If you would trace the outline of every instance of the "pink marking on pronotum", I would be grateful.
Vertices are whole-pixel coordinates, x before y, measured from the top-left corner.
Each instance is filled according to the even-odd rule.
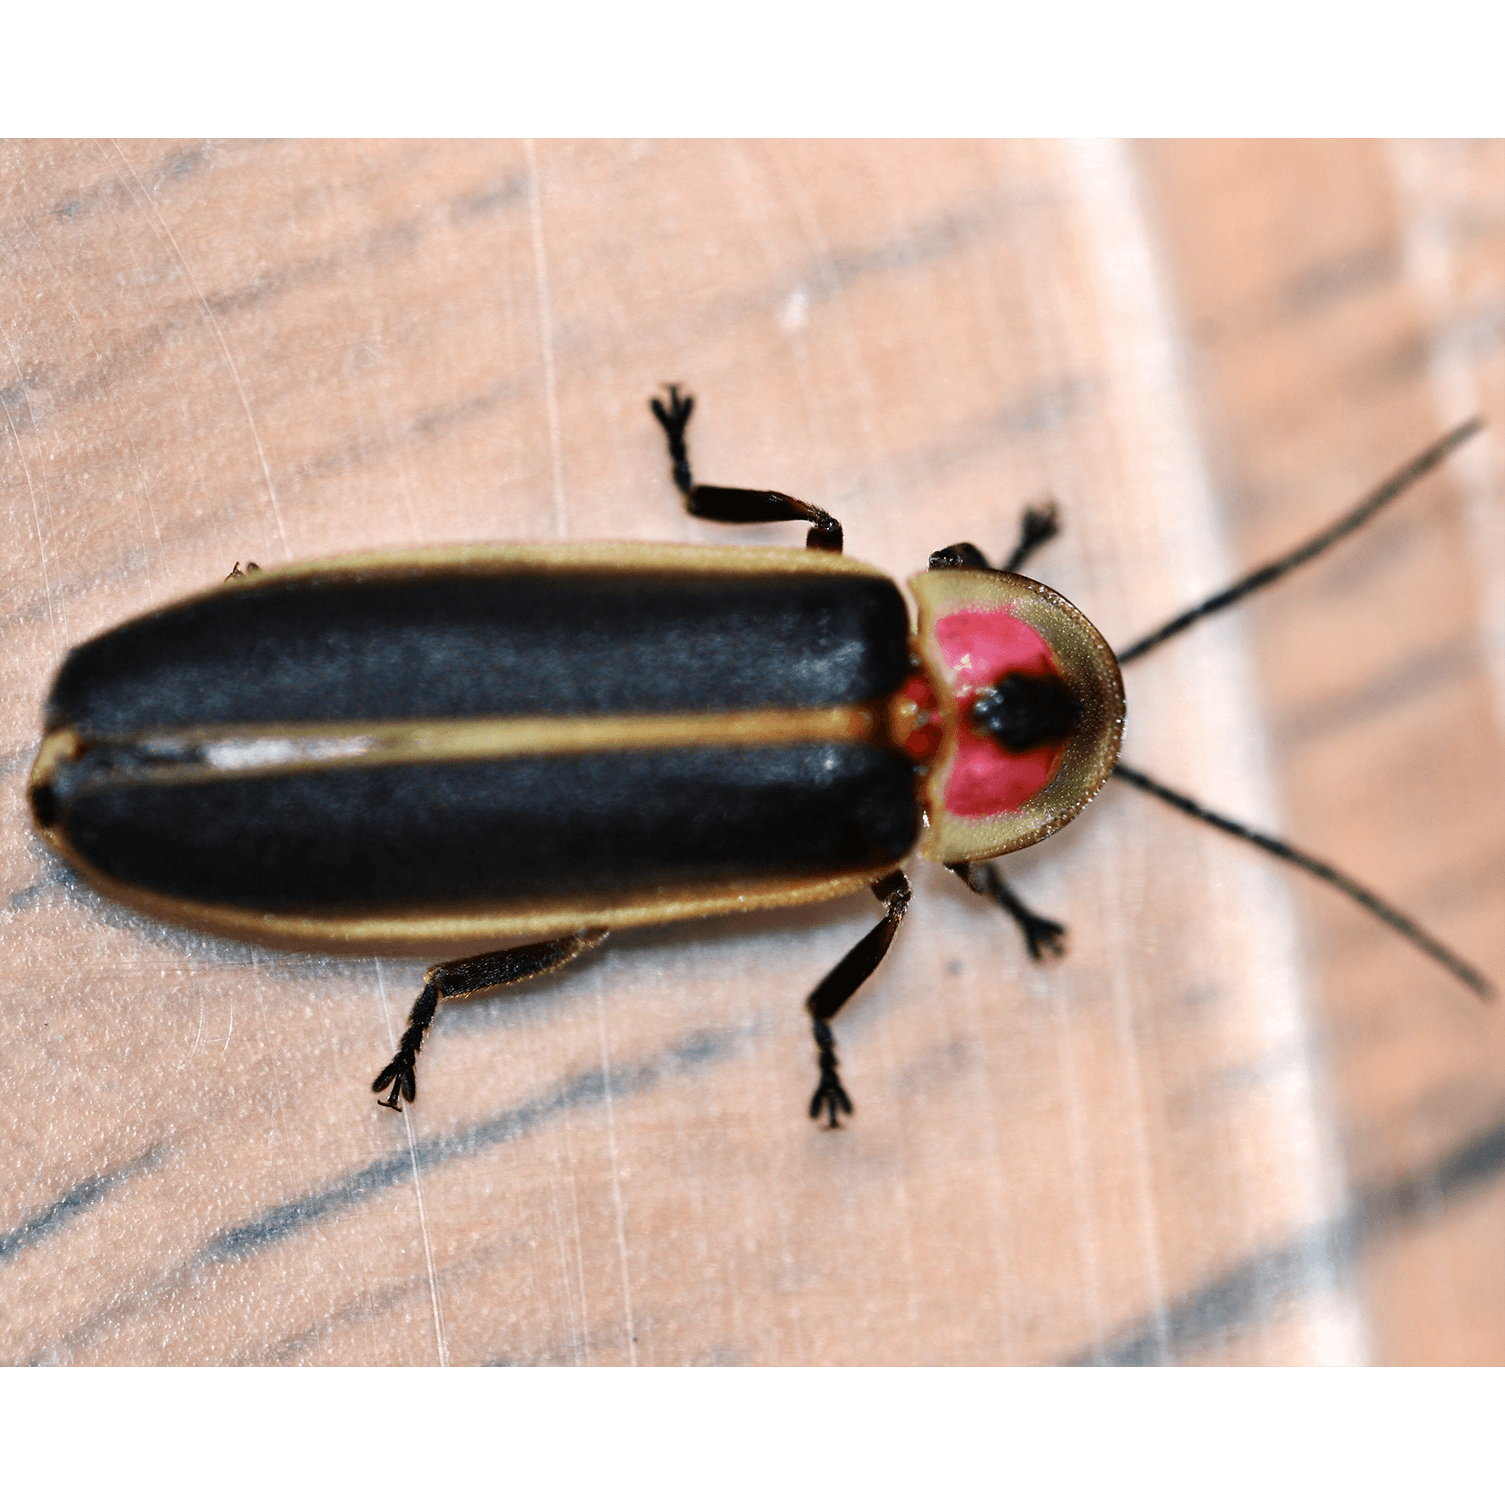
[[[1047,642],[1031,627],[1005,611],[956,611],[935,622],[935,637],[954,679],[954,690],[959,701],[972,698],[1010,672],[1031,676],[1060,674]]]
[[[1015,811],[1051,782],[1061,762],[1063,746],[1045,746],[1014,754],[969,728],[964,717],[978,695],[1012,672],[1028,676],[1060,675],[1047,642],[1031,627],[1005,611],[956,611],[936,621],[935,637],[952,676],[960,717],[957,728],[957,750],[943,800],[950,814],[974,819]]]
[[[1059,765],[1063,750],[1061,746],[1037,747],[1023,753],[1011,753],[962,725],[958,730],[958,748],[943,800],[949,813],[963,817],[980,818],[1017,811],[1028,800],[1049,784]]]

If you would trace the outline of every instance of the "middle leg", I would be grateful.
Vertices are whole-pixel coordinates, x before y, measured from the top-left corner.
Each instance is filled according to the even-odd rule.
[[[691,515],[728,523],[761,523],[787,521],[808,521],[811,525],[807,537],[807,548],[837,553],[843,551],[843,532],[839,522],[820,508],[778,492],[709,486],[694,483],[684,434],[694,407],[694,397],[680,394],[677,385],[668,385],[668,405],[657,398],[650,399],[651,410],[665,432],[672,462],[672,476]]]
[[[902,870],[871,884],[872,893],[885,907],[885,916],[820,983],[807,1000],[817,1051],[821,1079],[809,1106],[810,1117],[817,1120],[826,1110],[830,1129],[839,1127],[838,1112],[853,1113],[853,1105],[841,1082],[829,1022],[862,983],[873,973],[888,951],[909,903],[912,888]]]

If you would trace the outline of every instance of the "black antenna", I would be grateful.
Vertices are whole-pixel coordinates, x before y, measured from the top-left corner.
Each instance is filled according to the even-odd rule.
[[[1232,605],[1318,555],[1363,524],[1444,459],[1452,451],[1482,429],[1484,420],[1476,416],[1454,429],[1407,464],[1330,527],[1286,555],[1259,568],[1176,617],[1117,655],[1121,666],[1141,656],[1198,621]]]
[[[1203,618],[1234,604],[1316,556],[1362,525],[1484,426],[1481,418],[1475,417],[1457,427],[1409,462],[1334,524],[1288,554],[1261,567],[1176,617],[1117,656],[1120,664],[1130,662]],[[1120,762],[1112,773],[1191,816],[1254,845],[1336,887],[1450,971],[1482,999],[1491,1000],[1496,989],[1479,972],[1388,903],[1324,861],[1305,854],[1281,840],[1256,831],[1208,809]]]
[[[1113,775],[1226,833],[1245,840],[1336,887],[1450,971],[1483,1000],[1492,1000],[1496,989],[1478,971],[1381,898],[1325,862],[1299,851],[1282,840],[1254,831],[1225,816],[1219,815],[1120,762],[1113,768]]]

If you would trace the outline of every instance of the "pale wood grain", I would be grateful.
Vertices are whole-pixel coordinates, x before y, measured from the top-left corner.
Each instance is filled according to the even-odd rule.
[[[850,552],[904,577],[947,542],[1005,550],[1021,502],[1054,492],[1067,526],[1037,567],[1119,644],[1315,528],[1451,423],[1479,409],[1491,430],[1342,553],[1131,669],[1127,759],[1345,865],[1503,979],[1502,925],[1504,246],[1499,145],[1181,144],[1141,147],[917,143],[147,143],[8,146],[0,224],[0,478],[6,522],[3,676],[5,1182],[0,1194],[0,1354],[11,1363],[1018,1363],[1068,1360],[1490,1362],[1505,1360],[1505,1055],[1501,1018],[1340,898],[1116,786],[1064,834],[1007,864],[1021,891],[1073,928],[1066,960],[1032,968],[1011,926],[940,871],[915,871],[916,899],[891,959],[837,1022],[856,1119],[834,1135],[803,1117],[814,1069],[801,999],[876,914],[869,902],[624,936],[558,978],[440,1014],[414,1112],[384,1114],[367,1089],[417,988],[421,964],[287,956],[181,934],[113,909],[70,880],[31,832],[21,795],[49,679],[68,645],[256,559],[497,538],[736,539],[680,513],[646,397],[671,378],[695,390],[697,474],[804,495],[842,518]],[[746,542],[799,541],[793,529],[752,529]]]

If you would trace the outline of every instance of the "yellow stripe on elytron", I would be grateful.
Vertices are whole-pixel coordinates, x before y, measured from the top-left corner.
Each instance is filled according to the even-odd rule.
[[[164,760],[122,775],[123,781],[186,782],[340,767],[460,761],[708,746],[748,746],[819,742],[856,742],[874,739],[879,719],[873,711],[855,706],[829,708],[650,715],[490,718],[421,721],[261,724],[148,734],[129,740],[145,756]]]

